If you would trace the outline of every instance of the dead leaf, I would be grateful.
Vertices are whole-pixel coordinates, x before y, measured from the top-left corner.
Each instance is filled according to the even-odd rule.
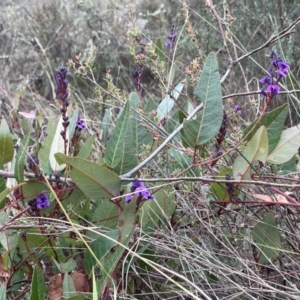
[[[254,197],[259,200],[266,202],[277,202],[286,203],[290,203],[285,196],[284,196],[280,194],[274,194],[272,197],[268,195],[260,194],[253,194],[253,198]]]
[[[75,288],[77,292],[82,292],[86,293],[87,292],[91,292],[90,280],[89,279],[87,274],[81,273],[76,271],[71,275],[72,277],[72,278]]]
[[[62,285],[63,281],[62,280],[62,275],[60,274],[56,274],[50,279],[48,291],[48,296],[49,300],[62,300],[62,296],[63,292]]]

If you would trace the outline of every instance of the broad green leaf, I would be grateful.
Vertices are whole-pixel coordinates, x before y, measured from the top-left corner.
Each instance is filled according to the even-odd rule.
[[[53,260],[56,266],[61,273],[68,273],[74,271],[76,267],[76,261],[72,258],[68,260],[68,261],[64,263],[62,262],[57,262],[54,257]]]
[[[105,155],[105,160],[107,165],[112,168],[116,167],[120,162],[124,156],[124,149],[127,143],[126,139],[127,137],[127,133],[130,127],[130,103],[131,102],[127,101],[121,114],[116,123],[115,129],[112,136],[109,140],[106,148]]]
[[[113,241],[114,240],[117,241],[120,235],[120,233],[119,229],[115,229],[110,231],[103,236],[101,236],[94,241],[90,244],[90,248],[101,263],[105,263],[106,257],[110,252],[110,250],[117,244]],[[84,267],[87,274],[90,274],[95,266],[97,264],[95,259],[89,251],[88,250],[85,252],[84,261]],[[109,237],[113,239],[111,240],[105,237],[105,236]]]
[[[174,148],[169,148],[168,152],[170,156],[169,161],[170,162],[169,166],[170,170],[175,171],[175,170],[180,171],[187,169],[186,175],[190,177],[195,177],[200,176],[200,172],[199,167],[195,167],[191,168],[190,167],[193,163],[193,158],[185,153]]]
[[[76,217],[76,214],[78,214],[83,202],[86,197],[84,193],[77,187],[72,191],[71,195],[69,190],[66,190],[62,197],[64,200],[61,202],[64,207],[69,215],[73,217],[73,213]],[[71,210],[70,208],[71,206]]]
[[[287,175],[291,173],[296,172],[297,161],[296,156],[293,156],[290,160],[278,166],[278,170],[280,175]],[[1,204],[0,206],[1,208]]]
[[[29,180],[23,185],[22,186],[22,191],[24,198],[24,200],[28,201],[32,199],[37,197],[40,193],[45,192],[47,193],[49,190],[46,184],[43,182],[35,180]]]
[[[0,157],[2,161],[2,164],[5,164],[9,162],[13,159],[14,151],[13,140],[7,123],[5,119],[3,117],[0,122]]]
[[[118,206],[111,202],[106,200],[103,200],[102,202],[95,211],[93,215],[91,220],[93,224],[95,223],[100,226],[103,227],[110,228],[112,229],[117,227],[118,221]]]
[[[149,114],[150,113],[154,110],[156,109],[157,105],[157,104],[153,98],[150,98],[146,101],[145,112]]]
[[[255,134],[243,150],[241,154],[235,160],[233,164],[233,174],[235,179],[251,179],[250,171],[252,166],[253,161],[260,161],[265,163],[267,158],[268,152],[268,144],[267,131],[265,126],[261,126],[256,132]]]
[[[147,145],[151,145],[152,141],[152,137],[150,133],[145,128],[143,125],[143,121],[141,116],[136,112],[132,111],[131,119],[132,135],[133,138],[131,148],[135,148],[134,153],[135,154],[141,153],[140,152],[140,148],[143,144]],[[136,108],[137,108],[139,99],[139,97],[137,93],[131,93],[130,95],[130,99],[131,107]]]
[[[62,116],[61,116],[57,124],[57,125],[54,137],[50,148],[49,159],[50,165],[53,171],[59,172],[65,169],[66,165],[65,164],[61,164],[59,165],[56,160],[54,155],[59,152],[64,153],[65,147],[65,142],[60,132],[64,130]],[[67,151],[66,155],[68,154],[69,144],[69,140],[68,138],[67,147]],[[66,139],[69,135],[69,131],[67,128]]]
[[[101,128],[103,131],[103,138],[106,142],[106,140],[109,136],[110,131],[109,128],[111,124],[111,109],[107,108],[105,111],[101,124]]]
[[[156,42],[156,45],[155,52],[159,59],[159,61],[164,62],[166,61],[166,57],[164,51],[163,52],[162,42],[160,38],[158,38]]]
[[[175,101],[177,101],[184,86],[184,83],[181,82],[177,84],[171,92],[171,97],[168,93],[158,106],[157,109],[157,117],[159,121],[160,121],[168,115],[174,107]]]
[[[115,252],[109,257],[104,261],[103,268],[106,270],[102,274],[99,284],[99,290],[102,291],[105,284],[108,278],[109,278],[107,274],[111,274],[115,268],[123,254],[125,250],[123,246],[127,246],[133,234],[135,228],[136,216],[136,202],[134,198],[130,203],[125,205],[125,208],[122,212],[120,219],[121,223],[120,230],[120,237],[119,241],[124,245],[122,246],[117,246]]]
[[[63,299],[68,298],[77,294],[71,275],[67,274],[64,274],[63,285]]]
[[[149,220],[155,227],[159,227],[160,220],[165,220],[169,221],[174,212],[176,208],[175,195],[172,186],[168,185],[158,190],[155,194],[155,199],[146,201],[142,206],[139,212],[141,226],[143,227],[147,226]]]
[[[14,170],[15,178],[17,181],[19,183],[24,181],[24,166],[26,153],[27,149],[30,139],[31,131],[32,127],[30,127],[26,135],[22,140],[18,151],[16,157],[15,166]]]
[[[4,191],[6,188],[6,181],[4,177],[0,177],[0,193]],[[0,157],[0,170],[4,170],[4,167],[2,163],[1,156]]]
[[[282,131],[279,142],[277,144],[275,148],[270,152],[268,157],[267,160],[268,163],[278,164],[282,164],[290,160],[297,152],[300,145],[300,129],[299,125],[287,129],[283,131]]]
[[[10,252],[10,254],[12,254],[17,246],[18,244],[18,240],[19,238],[17,234],[13,234],[8,236],[4,231],[0,233],[0,242],[3,248]],[[3,224],[2,222],[1,224]]]
[[[95,134],[91,136],[88,139],[80,149],[78,155],[76,156],[85,159],[89,157],[91,153],[92,149],[92,146],[95,140],[96,136]]]
[[[138,109],[138,107],[140,100],[138,93],[134,92],[130,93],[129,96],[130,106],[135,109]]]
[[[244,138],[246,135],[246,141],[250,141],[251,139],[254,135],[257,129],[264,125],[267,129],[268,138],[269,142],[269,152],[272,152],[273,150],[276,146],[280,138],[280,137],[284,123],[288,113],[289,108],[289,104],[285,104],[270,112],[266,113],[261,119],[255,127],[256,128],[252,130],[252,129],[256,123],[256,121],[255,121],[245,129],[243,134]],[[247,135],[250,130],[251,130],[253,131]]]
[[[42,233],[40,229],[36,228],[27,228],[26,231],[20,231],[18,235],[18,240],[17,244],[20,248],[19,253],[24,257],[28,256],[27,262],[31,262],[32,261],[36,262],[35,257],[32,256],[32,252],[35,252],[37,256],[38,255],[43,254],[43,256],[51,258],[55,256],[57,254],[56,253],[52,246],[47,243],[46,242],[48,238],[47,236]],[[26,243],[25,245],[25,241],[26,239]]]
[[[34,269],[33,278],[31,284],[31,291],[30,300],[40,300],[45,298],[46,292],[46,286],[43,275],[39,267],[37,266],[36,265]]]
[[[263,264],[275,260],[278,256],[281,250],[281,243],[280,238],[279,231],[276,225],[275,219],[273,213],[269,212],[253,229],[251,233],[253,241],[257,245],[258,262]]]
[[[168,76],[168,81],[169,83],[173,83],[173,82],[175,75],[176,71],[178,71],[179,67],[180,66],[178,66],[181,61],[183,57],[183,53],[181,54],[173,61],[172,61],[170,69]]]
[[[10,192],[11,190],[8,188],[7,188],[1,192],[0,195],[0,209],[2,209],[5,205],[6,204],[4,200],[5,200],[7,196]]]
[[[13,275],[11,279],[11,291],[19,291],[22,287],[22,283],[25,278],[24,270],[18,269]],[[21,258],[19,258],[20,260],[21,263]],[[2,300],[1,296],[0,299],[1,300]]]
[[[217,183],[213,182],[210,188],[211,190],[218,200],[229,200],[230,198],[230,196],[227,191],[227,187],[225,183]],[[233,175],[233,171],[231,167],[225,167],[219,172],[218,177],[217,175],[218,180],[223,180],[226,178],[226,174],[228,174]],[[235,189],[234,196],[238,196],[239,192],[239,190]]]
[[[44,173],[47,174],[53,173],[53,171],[51,168],[49,160],[50,151],[51,147],[54,137],[56,130],[56,123],[49,123],[47,129],[47,136],[45,140],[43,141],[42,146],[38,153],[39,163],[40,161],[40,166]]]
[[[6,285],[1,285],[0,288],[0,300],[6,300]]]
[[[69,171],[69,175],[80,189],[82,190],[87,197],[96,200],[101,200],[105,198],[110,198],[114,197],[118,195],[120,190],[121,182],[120,178],[113,172],[101,166],[96,163],[85,160],[81,158],[73,157],[69,157],[61,153],[57,153],[55,156],[59,164],[60,163],[65,163],[71,166],[73,170]]]
[[[78,108],[76,108],[73,112],[73,114],[71,118],[69,118],[68,135],[70,142],[72,139],[75,131],[76,125],[77,127],[78,115]]]
[[[186,141],[189,145],[189,146],[193,148],[203,144],[209,141],[216,136],[221,126],[223,115],[222,97],[221,92],[220,76],[218,70],[218,65],[215,53],[210,53],[206,60],[199,80],[195,90],[194,94],[199,97],[203,104],[203,109],[200,115],[194,120],[188,121],[184,120],[183,124],[183,128]]]

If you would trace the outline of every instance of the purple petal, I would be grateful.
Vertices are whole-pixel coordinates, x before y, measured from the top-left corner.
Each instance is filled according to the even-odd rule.
[[[281,77],[286,77],[287,73],[287,69],[283,69],[281,70],[277,70],[275,71],[276,73],[277,74]]]
[[[128,203],[133,199],[134,195],[132,194],[128,194],[130,195],[126,195],[125,200],[126,203]]]
[[[277,85],[269,85],[267,88],[267,92],[271,93],[272,96],[274,96],[279,93],[280,89],[281,88]]]
[[[265,76],[267,77],[263,77],[260,81],[261,83],[266,84],[272,84],[273,80],[271,77]]]
[[[288,62],[280,61],[282,62],[278,62],[278,67],[284,69],[289,69],[290,67],[289,63]]]

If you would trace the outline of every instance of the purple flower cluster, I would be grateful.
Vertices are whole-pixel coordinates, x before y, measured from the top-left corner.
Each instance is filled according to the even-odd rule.
[[[166,43],[165,44],[166,47],[170,49],[172,49],[174,47],[174,43],[176,38],[175,27],[173,24],[170,31],[170,33],[167,38],[168,38],[168,42]]]
[[[36,172],[37,168],[37,167],[39,164],[39,159],[33,154],[29,154],[31,155],[28,155],[26,160],[28,164],[28,167],[35,172]]]
[[[240,105],[239,104],[235,104],[237,105],[234,105],[234,109],[233,109],[235,113],[240,114],[242,113],[242,110]]]
[[[260,81],[264,86],[265,87],[261,90],[261,94],[265,97],[266,97],[267,102],[267,106],[270,105],[272,99],[275,95],[279,93],[280,89],[278,82],[283,78],[287,76],[288,70],[290,67],[289,63],[282,60],[278,54],[276,53],[275,49],[272,49],[270,56],[269,56],[272,61],[272,65],[268,70],[269,76],[267,76],[263,77]]]
[[[68,98],[69,94],[67,90],[68,85],[67,76],[68,71],[66,67],[62,66],[61,66],[56,69],[56,78],[57,84],[58,84],[56,88],[57,98],[62,101],[63,106],[67,107],[68,105],[69,107],[69,102]]]
[[[143,200],[141,199],[148,200],[154,199],[154,195],[152,195],[150,191],[150,187],[144,185],[144,183],[140,181],[136,180],[135,179],[132,183],[131,192],[136,194],[138,196],[138,200]],[[125,199],[125,202],[128,203],[133,199],[134,195],[135,194],[129,194],[131,195],[127,195]]]
[[[38,195],[38,197],[29,201],[28,200],[28,205],[30,206],[32,211],[40,210],[46,208],[50,206],[50,202],[45,193],[42,193]]]
[[[85,129],[86,127],[84,120],[79,117],[78,117],[77,121],[76,128],[77,129],[80,131]]]

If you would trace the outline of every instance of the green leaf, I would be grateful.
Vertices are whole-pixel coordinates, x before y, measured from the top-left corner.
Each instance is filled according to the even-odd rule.
[[[265,163],[267,158],[268,152],[268,144],[267,131],[265,126],[261,126],[256,132],[255,134],[243,150],[240,156],[236,158],[233,164],[233,175],[236,180],[241,179],[251,179],[250,172],[252,165],[253,161],[260,161]]]
[[[150,114],[152,111],[156,109],[157,105],[157,104],[153,98],[150,98],[146,101],[145,112]]]
[[[141,146],[146,145],[151,145],[153,140],[151,134],[145,128],[142,124],[143,122],[141,116],[134,112],[131,119],[132,132],[133,140],[132,148],[135,148],[134,153],[138,155],[141,151]]]
[[[141,226],[143,227],[147,226],[147,225],[150,220],[153,227],[153,224],[155,228],[159,226],[160,221],[166,220],[169,221],[174,212],[176,208],[175,195],[172,186],[166,185],[163,189],[159,189],[155,194],[155,199],[147,201],[143,204],[139,212]]]
[[[268,163],[277,164],[282,164],[290,160],[297,152],[300,145],[300,132],[299,125],[287,129],[283,131],[282,131],[279,142],[277,144],[275,148],[270,152],[268,157],[267,160]]]
[[[107,145],[105,153],[105,159],[106,163],[109,167],[113,168],[117,166],[121,160],[124,154],[123,150],[126,143],[126,134],[130,126],[130,103],[131,102],[127,101],[121,114],[116,123],[115,129],[114,132]]]
[[[261,263],[268,263],[271,261],[275,260],[278,256],[281,250],[281,243],[280,238],[279,231],[276,225],[275,219],[273,213],[269,212],[253,229],[251,233],[252,234],[252,238],[254,242],[257,246],[258,262]]]
[[[53,257],[53,260],[56,266],[61,273],[68,273],[74,271],[76,267],[76,261],[73,259],[72,258],[67,261],[68,262],[62,263],[64,262],[60,262],[58,263]]]
[[[31,285],[31,291],[30,300],[40,300],[45,298],[46,294],[46,286],[43,275],[39,267],[35,265],[33,277]]]
[[[73,114],[71,118],[69,118],[68,134],[70,142],[72,139],[75,131],[76,125],[77,127],[78,115],[78,108],[76,108],[73,112]]]
[[[289,104],[285,104],[281,106],[272,111],[265,114],[258,123],[253,130],[252,129],[256,123],[256,121],[255,121],[251,124],[244,130],[243,137],[247,135],[249,131],[252,130],[251,133],[246,137],[246,141],[250,141],[254,135],[258,128],[260,128],[263,124],[267,129],[267,131],[269,143],[269,152],[272,152],[276,146],[280,138],[280,137],[284,123],[288,113],[289,108]]]
[[[63,285],[63,297],[64,299],[75,295],[77,294],[71,275],[68,274],[64,274]]]
[[[95,140],[96,136],[95,134],[91,136],[90,136],[87,141],[85,141],[84,145],[81,147],[77,156],[78,157],[85,159],[89,157],[91,153],[92,149],[92,146]]]
[[[5,164],[9,162],[13,159],[14,151],[13,140],[7,123],[5,119],[3,118],[1,119],[0,130],[0,156],[2,160],[2,164]]]
[[[118,221],[118,206],[111,202],[106,200],[103,200],[94,213],[91,220],[93,224],[96,223],[102,227],[110,228],[112,229],[117,227]]]
[[[185,174],[190,177],[195,177],[200,176],[200,172],[199,167],[195,167],[191,168],[190,167],[193,163],[193,158],[185,153],[174,148],[172,148],[167,151],[170,155],[170,169],[173,171],[177,170],[183,171],[181,170],[188,169],[188,170]]]
[[[129,95],[130,107],[135,108],[133,109],[138,109],[138,107],[140,100],[138,93],[134,92],[131,92]]]
[[[168,115],[174,107],[175,101],[177,101],[184,86],[184,84],[185,83],[181,82],[177,84],[171,92],[171,97],[168,93],[158,106],[157,109],[157,117],[159,121],[160,121]]]
[[[0,300],[6,300],[6,286],[5,285],[1,285],[0,288]]]
[[[119,145],[119,155],[120,155],[118,164],[112,169],[118,174],[122,174],[127,172],[132,169],[138,164],[137,157],[137,153],[139,152],[137,148],[138,146],[139,138],[143,138],[144,137],[139,135],[141,134],[145,136],[145,132],[143,132],[143,128],[139,125],[138,130],[133,130],[132,126],[133,124],[136,126],[137,119],[134,119],[134,116],[140,117],[136,112],[133,112],[133,116],[131,118],[129,110],[129,114],[128,125],[125,132],[124,130],[124,137],[122,144]],[[137,93],[131,93],[131,101],[128,101],[132,104],[137,105],[137,97],[136,99]],[[125,109],[124,109],[120,117],[117,122],[117,125],[123,114]],[[106,151],[104,159],[106,159]],[[115,131],[113,135],[115,135]]]
[[[211,190],[218,200],[224,200],[222,201],[229,200],[230,198],[230,196],[227,191],[227,187],[225,183],[217,183],[213,182],[210,188]],[[226,178],[226,174],[228,174],[233,175],[233,171],[231,167],[224,167],[219,173],[217,177],[219,180],[223,180]],[[234,196],[238,196],[239,192],[239,190],[235,189]]]
[[[53,171],[59,172],[65,169],[65,164],[61,164],[59,165],[56,160],[54,155],[57,153],[62,152],[64,153],[64,152],[65,146],[65,142],[60,132],[64,130],[62,116],[61,116],[57,124],[56,130],[52,142],[50,149],[49,158],[50,165]],[[66,137],[70,136],[69,135],[69,130],[67,129]],[[69,140],[68,138],[67,147],[67,152],[69,148]],[[68,154],[69,153],[65,153],[66,154]]]
[[[40,166],[44,173],[47,174],[53,173],[53,171],[51,168],[49,160],[50,151],[51,147],[54,137],[56,130],[56,123],[50,124],[52,123],[50,123],[47,128],[47,136],[45,140],[43,141],[42,146],[39,152],[38,151],[38,156],[40,164]]]
[[[100,200],[106,198],[110,198],[115,197],[119,194],[121,183],[120,177],[113,172],[101,166],[96,163],[85,160],[81,158],[73,157],[69,157],[61,153],[54,154],[59,164],[60,163],[65,163],[73,167],[69,174],[69,175],[80,189],[82,190],[87,197],[96,200]]]
[[[22,186],[22,192],[25,200],[28,201],[37,197],[40,193],[45,192],[47,193],[49,190],[46,184],[43,182],[35,180],[29,180],[23,185]]]
[[[186,141],[192,148],[203,144],[211,140],[218,132],[221,126],[223,115],[222,97],[221,92],[220,76],[218,70],[218,65],[215,53],[210,53],[205,62],[202,73],[199,80],[194,93],[203,103],[203,109],[199,117],[191,121],[184,120],[183,124],[183,128]]]
[[[159,61],[164,62],[166,61],[166,57],[164,52],[163,50],[162,43],[160,38],[158,38],[156,42],[155,54],[158,56]]]
[[[10,189],[8,188],[7,188],[1,192],[0,195],[0,209],[1,209],[5,206],[6,202],[4,201],[9,193],[10,193]]]
[[[24,166],[26,153],[27,149],[30,139],[31,131],[32,127],[30,127],[26,135],[22,140],[18,151],[16,157],[15,166],[14,170],[15,178],[17,181],[19,183],[24,181]]]
[[[115,229],[110,231],[103,236],[101,236],[94,241],[90,244],[90,248],[101,263],[105,263],[106,256],[110,253],[110,251],[116,244],[115,242],[111,240],[106,238],[105,236],[109,237],[116,241],[117,241],[120,235],[120,233],[119,229]],[[85,271],[89,274],[92,272],[93,268],[97,264],[95,259],[92,255],[90,251],[86,251],[85,253],[84,260],[84,265]]]
[[[126,204],[125,208],[122,212],[120,218],[120,236],[119,240],[122,245],[117,246],[114,253],[113,253],[103,261],[103,267],[105,271],[102,274],[99,284],[99,291],[102,291],[104,286],[106,282],[109,277],[108,275],[112,273],[117,265],[124,252],[126,247],[131,239],[135,228],[136,214],[135,209],[136,211],[136,202],[134,199],[128,204]]]

